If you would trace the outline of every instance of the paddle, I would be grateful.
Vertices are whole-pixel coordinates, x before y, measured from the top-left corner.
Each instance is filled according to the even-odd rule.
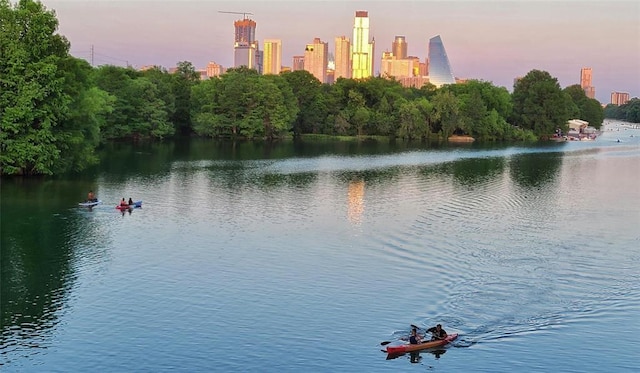
[[[384,346],[389,344],[393,342],[391,341],[384,341],[379,344],[382,346]],[[423,329],[413,324],[410,324],[411,327],[417,329],[417,330],[419,329]]]

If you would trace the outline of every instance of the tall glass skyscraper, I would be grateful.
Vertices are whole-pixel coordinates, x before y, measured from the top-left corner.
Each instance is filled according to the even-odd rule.
[[[352,78],[359,79],[369,77],[373,75],[373,65],[374,41],[369,42],[369,19],[367,11],[356,11],[353,31],[352,48]]]
[[[439,35],[437,35],[429,40],[429,81],[437,87],[447,84],[455,84],[455,79],[442,41]]]

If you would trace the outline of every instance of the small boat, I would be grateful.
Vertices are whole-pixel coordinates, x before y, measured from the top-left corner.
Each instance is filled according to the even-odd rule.
[[[78,206],[81,207],[93,207],[97,205],[102,203],[101,199],[96,201],[87,201],[78,203]]]
[[[448,335],[444,340],[428,341],[417,344],[406,344],[398,346],[388,346],[385,351],[389,354],[400,354],[408,352],[418,351],[443,346],[449,343],[457,338],[459,334],[455,333]]]
[[[142,206],[142,201],[136,201],[131,204],[127,205],[117,205],[115,208],[117,209],[124,210],[136,208],[141,208]]]

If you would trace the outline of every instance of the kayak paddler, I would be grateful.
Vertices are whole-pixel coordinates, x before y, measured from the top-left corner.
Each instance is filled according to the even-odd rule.
[[[417,330],[414,326],[414,328],[412,328],[410,337],[409,338],[409,343],[412,344],[418,344],[422,342],[422,338],[421,336],[417,334]]]
[[[427,329],[427,333],[428,332],[432,333],[432,337],[431,340],[433,341],[446,339],[447,335],[446,331],[442,328],[441,324],[437,324],[436,327],[434,327]]]
[[[88,193],[87,198],[87,202],[97,202],[97,198],[96,198],[94,193],[91,189]]]

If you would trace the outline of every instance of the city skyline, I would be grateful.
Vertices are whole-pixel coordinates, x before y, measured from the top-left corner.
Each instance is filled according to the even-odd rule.
[[[355,1],[349,2],[327,1],[209,1],[180,0],[153,2],[139,0],[126,2],[106,0],[102,2],[51,0],[42,2],[49,9],[55,10],[59,23],[59,33],[67,37],[71,44],[71,54],[89,60],[91,47],[94,51],[95,64],[131,65],[135,67],[158,65],[169,68],[181,61],[189,61],[198,68],[203,68],[212,60],[227,68],[233,66],[234,23],[243,15],[217,13],[221,11],[248,12],[256,24],[256,39],[261,44],[267,39],[282,39],[282,66],[292,66],[293,56],[303,55],[306,44],[315,38],[326,40],[333,52],[335,37],[352,36],[354,13],[359,10],[367,10],[370,23],[370,37],[375,38],[374,73],[378,73],[382,54],[392,50],[392,43],[397,35],[405,36],[409,55],[423,59],[427,56],[429,39],[439,34],[443,38],[452,70],[456,77],[485,80],[512,90],[513,79],[535,69],[545,70],[558,79],[561,87],[580,83],[580,70],[584,67],[592,67],[596,97],[600,102],[609,103],[611,92],[628,92],[632,98],[640,96],[640,28],[638,20],[640,5],[633,2],[617,2],[569,1],[565,2],[483,1],[451,2],[419,1]]]

